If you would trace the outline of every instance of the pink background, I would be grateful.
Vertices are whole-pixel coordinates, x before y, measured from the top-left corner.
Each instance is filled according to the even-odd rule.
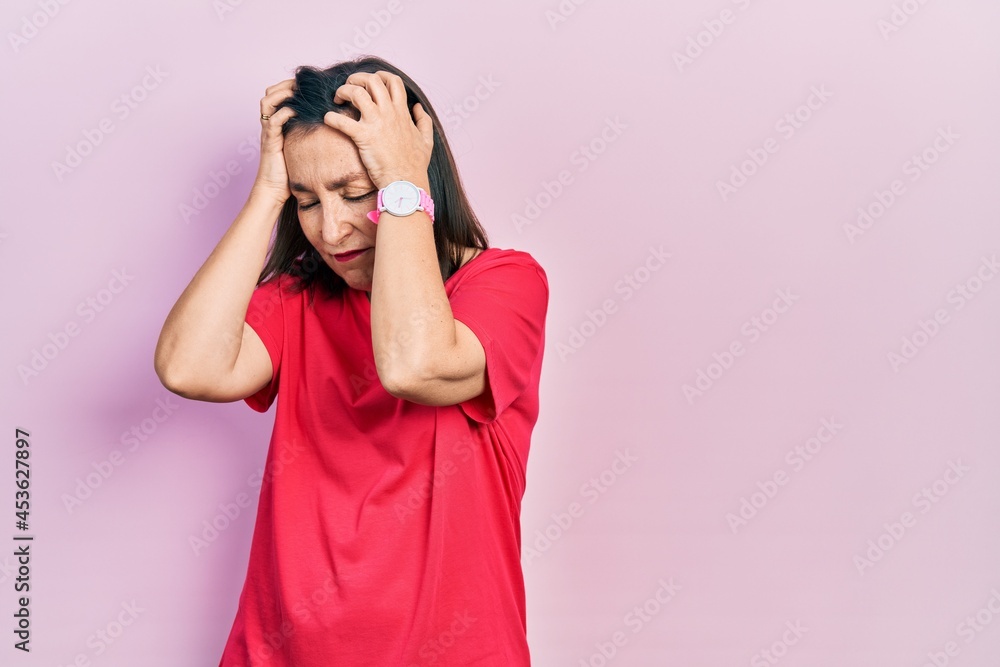
[[[0,547],[1,664],[163,666],[217,664],[243,582],[256,504],[253,476],[262,466],[275,411],[259,416],[243,404],[191,403],[167,393],[152,371],[153,348],[167,312],[239,211],[257,167],[259,97],[300,64],[329,65],[357,47],[395,62],[422,85],[446,123],[462,176],[494,246],[527,250],[546,268],[551,290],[539,420],[534,434],[522,517],[530,644],[536,665],[994,666],[1000,651],[999,279],[1000,161],[1000,8],[994,1],[844,1],[586,2],[551,2],[460,3],[456,2],[270,3],[259,0],[161,2],[18,0],[4,3],[4,215],[0,223],[0,271],[5,284],[1,383],[4,435],[0,541],[12,546],[14,427],[31,431],[32,653],[13,650],[13,546]],[[52,166],[81,144],[79,165],[59,175]],[[196,552],[190,540],[214,521],[223,527]],[[88,477],[97,487],[69,509],[65,502]],[[21,376],[35,353],[51,357],[38,375]],[[132,623],[107,646],[96,633],[117,632],[119,616]],[[874,216],[854,231],[861,207]]]

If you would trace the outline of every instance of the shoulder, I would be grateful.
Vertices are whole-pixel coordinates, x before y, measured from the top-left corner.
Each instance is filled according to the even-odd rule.
[[[535,273],[547,287],[547,276],[542,266],[529,252],[521,250],[492,247],[479,253],[467,264],[468,276],[479,275],[485,278],[487,274],[497,277],[515,275],[530,276]]]
[[[549,286],[546,274],[540,263],[528,252],[514,249],[488,248],[473,258],[446,282],[446,292],[451,303],[453,314],[459,312],[466,314],[473,309],[483,317],[498,316],[511,310],[540,313],[546,311],[549,298]]]
[[[301,299],[308,297],[310,290],[316,287],[315,283],[309,288],[304,289],[299,278],[288,273],[281,272],[271,276],[257,286],[254,290],[268,294],[272,294],[284,301],[289,301]]]
[[[269,278],[255,287],[252,297],[252,303],[255,302],[259,303],[263,301],[276,303],[284,301],[292,297],[291,286],[287,276],[283,274],[279,274]]]
[[[253,312],[255,317],[259,317],[261,313],[267,316],[283,311],[287,314],[301,309],[307,298],[309,290],[300,289],[299,281],[293,276],[283,273],[278,273],[256,286],[252,293],[248,311]]]

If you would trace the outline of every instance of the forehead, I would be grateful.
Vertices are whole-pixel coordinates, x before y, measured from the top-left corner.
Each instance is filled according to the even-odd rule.
[[[304,185],[309,186],[353,176],[362,180],[367,179],[367,173],[363,166],[358,149],[352,140],[345,134],[324,124],[309,132],[294,130],[285,137],[283,149],[289,180]]]

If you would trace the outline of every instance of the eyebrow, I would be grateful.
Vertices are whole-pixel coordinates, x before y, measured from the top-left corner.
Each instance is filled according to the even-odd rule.
[[[367,177],[367,172],[357,171],[345,175],[338,179],[324,184],[328,190],[335,190],[359,180]],[[296,182],[290,182],[290,190],[297,192],[312,192],[305,184]]]

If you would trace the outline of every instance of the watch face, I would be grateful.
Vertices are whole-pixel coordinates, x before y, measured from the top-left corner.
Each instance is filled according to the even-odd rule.
[[[390,214],[401,216],[408,215],[417,210],[420,198],[418,189],[415,185],[406,181],[396,181],[391,183],[384,189],[383,196],[383,205]]]

